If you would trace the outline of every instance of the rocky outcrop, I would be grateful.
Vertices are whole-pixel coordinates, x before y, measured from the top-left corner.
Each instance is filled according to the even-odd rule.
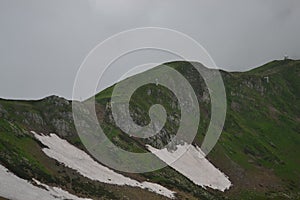
[[[23,114],[24,118],[23,122],[27,125],[31,125],[34,124],[39,126],[43,126],[46,125],[41,115],[37,113],[33,112],[24,112]]]
[[[71,131],[71,127],[70,124],[63,119],[53,119],[51,123],[54,127],[56,131],[56,133],[60,133],[58,134],[64,137],[69,136],[70,136]]]
[[[47,97],[45,99],[46,102],[54,105],[59,107],[68,106],[70,105],[70,102],[67,100],[61,97],[54,95]]]

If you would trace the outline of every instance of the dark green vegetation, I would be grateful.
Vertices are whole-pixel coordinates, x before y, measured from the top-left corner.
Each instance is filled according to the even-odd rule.
[[[255,198],[277,198],[281,199],[288,198],[295,199],[299,198],[300,184],[300,170],[299,166],[300,162],[300,122],[299,118],[300,114],[300,63],[296,61],[284,60],[286,61],[275,61],[246,73],[228,74],[229,78],[225,78],[225,83],[227,91],[228,105],[228,112],[223,134],[220,141],[212,154],[209,156],[215,164],[225,171],[237,186],[229,193],[239,193],[241,189],[239,187],[243,188],[245,196],[255,196]],[[226,165],[222,164],[226,159],[230,160]],[[227,158],[224,160],[219,157]]]
[[[300,73],[300,61],[285,60],[283,61],[274,61],[263,66],[247,72],[235,73],[221,72],[227,92],[227,117],[222,135],[218,143],[208,157],[211,162],[228,176],[233,184],[232,188],[224,193],[198,187],[181,175],[168,167],[158,171],[144,174],[125,174],[129,176],[141,180],[149,179],[177,192],[179,199],[227,199],[300,199]],[[76,133],[73,123],[70,102],[58,97],[52,96],[39,101],[14,101],[0,100],[0,163],[22,178],[29,179],[34,177],[47,184],[59,186],[73,193],[97,199],[118,199],[128,197],[132,199],[138,199],[140,194],[151,199],[160,199],[164,198],[147,191],[129,187],[120,187],[108,185],[88,180],[72,170],[49,158],[41,151],[42,145],[31,136],[29,130],[46,133],[54,132],[80,148],[84,149]],[[157,136],[145,140],[130,137],[115,126],[112,118],[109,104],[112,88],[107,89],[96,96],[96,109],[99,121],[110,139],[117,145],[129,151],[138,152],[146,151],[144,144],[148,143],[158,148],[163,146],[177,130],[181,112],[174,94],[162,86],[147,85],[138,89],[134,94],[131,100],[130,109],[132,117],[137,124],[144,125],[149,123],[148,111],[151,105],[158,103],[164,105],[168,115],[167,122],[163,129]],[[202,79],[195,69],[187,62],[174,62],[166,64],[177,70],[187,78],[194,89],[200,104],[201,116],[198,133],[194,142],[200,146],[210,119],[210,101],[208,91]]]

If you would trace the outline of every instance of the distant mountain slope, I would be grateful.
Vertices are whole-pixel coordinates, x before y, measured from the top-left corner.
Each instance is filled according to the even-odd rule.
[[[189,180],[169,167],[154,172],[141,174],[123,174],[140,181],[146,180],[158,183],[176,192],[179,199],[221,199],[225,198],[234,199],[300,199],[300,91],[300,61],[285,60],[271,62],[261,67],[243,73],[239,72],[232,73],[221,71],[227,94],[227,116],[223,132],[218,143],[208,156],[209,160],[229,177],[233,184],[232,188],[224,193],[208,189],[206,190],[194,184]],[[85,150],[78,137],[73,123],[71,102],[58,97],[52,96],[38,101],[20,101],[0,100],[0,163],[21,178],[29,180],[35,178],[48,185],[60,187],[78,196],[96,199],[139,199],[139,194],[149,199],[164,199],[165,197],[137,188],[110,185],[90,180],[82,176],[77,172],[46,156],[41,149],[45,147],[29,131],[34,131],[38,133],[55,133],[81,149]],[[167,123],[158,135],[149,139],[138,139],[125,134],[115,126],[111,113],[110,104],[110,98],[113,87],[106,89],[96,96],[96,109],[100,123],[110,139],[117,145],[129,151],[138,152],[147,151],[144,144],[150,144],[157,148],[161,148],[177,130],[180,117],[180,110],[174,94],[163,87],[150,84],[139,88],[132,97],[130,107],[131,113],[135,122],[142,125],[149,123],[148,111],[151,105],[158,103],[163,104],[168,113]],[[201,77],[189,63],[183,62],[174,62],[166,64],[181,72],[191,84],[196,92],[201,112],[201,120],[197,136],[193,143],[200,145],[202,141],[210,119],[210,100],[208,91]],[[157,142],[159,137],[162,142]]]

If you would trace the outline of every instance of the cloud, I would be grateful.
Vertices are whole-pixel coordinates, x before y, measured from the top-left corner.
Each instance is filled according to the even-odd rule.
[[[38,98],[53,94],[58,94],[70,99],[76,72],[87,53],[100,42],[114,34],[128,29],[145,26],[158,26],[175,29],[191,36],[207,49],[219,67],[229,70],[245,70],[259,65],[273,59],[281,59],[285,53],[294,58],[300,58],[300,44],[300,0],[268,0],[264,1],[258,0],[249,1],[243,0],[229,0],[225,1],[213,0],[192,0],[188,1],[174,0],[118,0],[114,1],[104,0],[68,0],[64,1],[56,0],[46,0],[42,2],[38,0],[27,0],[26,2],[14,0],[1,0],[0,5],[0,25],[1,29],[0,42],[0,93],[2,97],[11,98]]]

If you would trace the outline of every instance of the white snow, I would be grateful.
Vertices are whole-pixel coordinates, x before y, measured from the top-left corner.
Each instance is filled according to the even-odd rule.
[[[230,188],[231,183],[227,176],[218,169],[211,163],[205,158],[204,154],[201,149],[192,145],[185,144],[183,145],[178,145],[177,150],[173,152],[169,152],[166,148],[160,150],[153,147],[147,144],[147,148],[159,158],[170,166],[177,171],[182,174],[196,184],[203,187],[209,187],[213,189],[219,190],[224,192],[225,190]],[[172,163],[176,157],[181,156],[178,160]],[[185,153],[182,155],[184,151]]]
[[[62,139],[55,134],[45,135],[40,135],[32,131],[35,137],[41,142],[49,148],[43,148],[43,152],[48,156],[62,163],[68,167],[73,169],[89,179],[105,183],[124,186],[125,185],[145,189],[170,198],[175,198],[174,192],[158,184],[149,182],[139,182],[130,178],[124,176],[100,164],[92,159],[88,154],[72,145],[65,140]]]
[[[0,165],[0,196],[8,199],[21,200],[42,200],[40,199],[47,200],[65,199],[80,200],[89,200],[87,199],[83,199],[69,193],[69,192],[65,191],[60,188],[56,187],[51,187],[47,185],[43,184],[36,180],[34,180],[37,185],[45,187],[44,188],[36,186],[25,180],[20,178],[13,174],[8,171],[5,167]]]

